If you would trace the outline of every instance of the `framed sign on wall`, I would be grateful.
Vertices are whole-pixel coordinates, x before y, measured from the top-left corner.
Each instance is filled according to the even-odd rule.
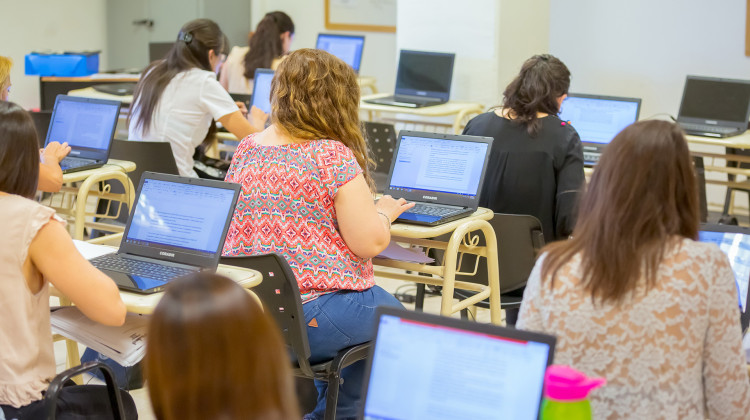
[[[387,32],[396,33],[396,0],[324,0],[325,4],[325,29],[340,30],[365,31]]]

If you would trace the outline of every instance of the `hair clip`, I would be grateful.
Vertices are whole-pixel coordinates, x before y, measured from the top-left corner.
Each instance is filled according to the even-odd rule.
[[[183,41],[188,44],[193,40],[193,35],[189,32],[183,32],[181,31],[178,36],[178,40],[181,41]]]

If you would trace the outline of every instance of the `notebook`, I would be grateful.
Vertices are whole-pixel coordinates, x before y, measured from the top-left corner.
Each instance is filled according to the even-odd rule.
[[[246,94],[244,94],[230,93],[230,97],[236,102],[240,102],[244,103],[247,110],[249,111],[252,105],[252,95]]]
[[[364,382],[365,402],[361,418],[372,420],[398,419],[403,420],[493,419],[536,420],[539,413],[546,367],[552,363],[556,340],[553,336],[393,308],[382,308],[378,309],[376,336],[366,368]]]
[[[262,110],[267,114],[271,114],[271,105],[270,101],[271,91],[271,84],[274,75],[274,71],[270,69],[256,69],[254,76],[254,83],[252,99],[252,106],[255,106]],[[251,107],[247,107],[249,112]]]
[[[67,142],[71,148],[70,154],[59,163],[64,173],[97,168],[102,166],[107,162],[118,119],[121,103],[118,101],[58,95],[56,99],[46,139],[45,146],[54,141],[62,143]]]
[[[220,181],[148,172],[144,171],[134,201],[135,205],[127,223],[119,249],[116,254],[110,254],[92,259],[92,264],[114,279],[120,289],[146,294],[158,292],[171,280],[200,271],[216,269],[240,189],[240,185]]]
[[[454,65],[455,53],[441,53],[417,51],[401,50],[397,73],[395,95],[386,97],[369,99],[364,102],[377,104],[415,108],[442,104],[449,100]]]
[[[493,138],[485,137],[419,132],[402,130],[399,134],[389,172],[385,194],[415,202],[416,206],[400,215],[397,221],[432,226],[442,224],[468,215],[476,211],[478,204],[478,196],[483,183]]]
[[[750,80],[740,80],[693,76],[687,76],[680,107],[677,122],[688,134],[720,138],[738,135],[746,131],[750,114]]]
[[[582,141],[584,158],[584,163],[590,166],[597,163],[606,145],[625,127],[637,121],[640,111],[641,99],[620,97],[569,93],[567,98],[563,101],[559,115],[560,119],[569,123],[576,129]]]
[[[149,42],[149,62],[152,62],[166,58],[167,55],[175,43],[176,42]]]
[[[356,73],[359,73],[362,57],[364,42],[364,36],[329,34],[320,33],[317,38],[316,49],[323,50],[339,58],[353,68]]]

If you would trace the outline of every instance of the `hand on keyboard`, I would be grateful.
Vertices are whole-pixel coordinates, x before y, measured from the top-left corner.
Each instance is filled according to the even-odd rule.
[[[408,202],[403,198],[395,199],[389,195],[384,195],[376,202],[376,210],[388,216],[391,223],[395,220],[405,211],[410,209],[415,206],[415,202]]]

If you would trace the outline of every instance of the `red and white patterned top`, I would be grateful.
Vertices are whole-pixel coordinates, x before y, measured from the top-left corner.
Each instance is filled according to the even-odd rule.
[[[372,262],[357,256],[349,249],[338,231],[334,201],[339,188],[363,172],[351,150],[342,143],[334,140],[314,140],[303,143],[272,146],[260,145],[254,141],[254,134],[242,140],[236,151],[225,180],[241,184],[242,188],[224,246],[223,255],[232,256],[277,253],[286,259],[294,272],[304,303],[324,294],[344,289],[353,290],[365,290],[375,285]]]

